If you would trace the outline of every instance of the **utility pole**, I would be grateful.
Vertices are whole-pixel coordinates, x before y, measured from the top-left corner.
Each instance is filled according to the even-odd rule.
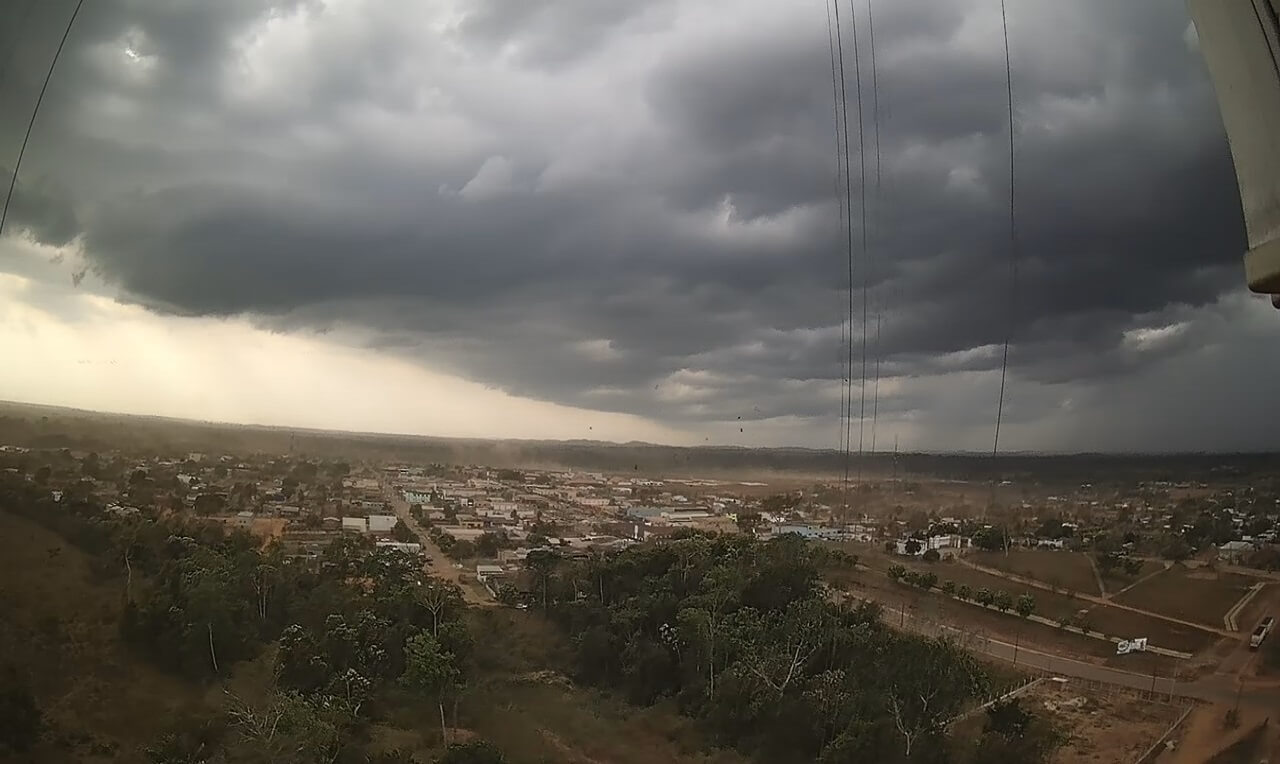
[[[893,482],[896,484],[898,477],[898,436],[895,432],[894,445],[893,470]]]

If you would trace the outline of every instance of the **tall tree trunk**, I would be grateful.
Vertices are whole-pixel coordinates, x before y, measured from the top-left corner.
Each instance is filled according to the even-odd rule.
[[[131,584],[132,580],[132,573],[130,557],[130,551],[127,547],[124,553],[124,561],[127,573],[126,584],[126,603],[133,603],[132,596]]]
[[[447,746],[448,742],[447,730],[443,705],[443,697],[441,696],[438,700],[438,706],[440,717],[443,743]]]
[[[211,622],[207,622],[207,626],[209,642],[209,646],[212,666],[215,675],[219,673],[216,657],[212,627]]]

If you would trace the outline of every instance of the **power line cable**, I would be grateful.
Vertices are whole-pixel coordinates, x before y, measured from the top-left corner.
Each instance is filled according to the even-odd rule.
[[[843,235],[846,222],[845,207],[846,201],[841,192],[842,173],[841,168],[842,153],[841,148],[841,115],[842,99],[837,69],[835,29],[832,20],[832,2],[829,0],[826,5],[830,60],[833,94],[833,109],[836,168],[834,182],[834,192],[837,203],[839,225],[838,232]],[[841,369],[841,395],[838,440],[838,450],[843,454],[845,446],[845,419],[847,411],[847,379],[844,374],[844,357],[847,327],[844,316],[840,316],[840,335],[839,358]]]
[[[867,0],[868,36],[870,47],[871,76],[872,80],[872,115],[874,130],[874,200],[872,220],[875,224],[876,237],[872,239],[873,243],[879,243],[881,232],[881,179],[882,175],[878,69],[874,28],[874,13],[873,0]],[[881,299],[877,301],[875,339],[873,353],[875,357],[875,365],[871,435],[871,454],[876,454],[881,362],[881,315],[884,305],[883,290],[880,290]],[[880,250],[876,249],[867,256],[870,257]]]
[[[861,367],[858,456],[858,484],[862,482],[866,414],[867,380],[867,326],[868,322],[867,225],[866,160],[862,76],[856,15],[854,1],[850,0],[850,6],[855,72],[855,91],[858,110],[858,118],[860,170],[860,221],[862,277],[861,292],[862,301],[861,344]],[[852,257],[851,257],[850,280],[850,327],[853,322],[852,308],[853,298]],[[849,354],[852,367],[852,343],[850,343]]]
[[[84,1],[78,0],[74,10],[70,17],[58,46],[51,61],[32,112],[26,132],[16,159],[10,183],[3,207],[0,211],[0,235],[2,235],[8,211],[16,185],[23,157],[35,122],[54,70]]]
[[[850,456],[852,405],[852,332],[854,271],[853,266],[852,199],[852,191],[849,155],[849,132],[848,127],[846,74],[843,52],[842,25],[839,9],[839,0],[832,0],[835,22],[837,61],[839,78],[840,106],[844,155],[843,162],[845,189],[846,219],[846,241],[849,287],[847,308],[848,330],[846,337],[846,358],[844,388],[847,398],[843,455],[843,480],[842,485],[844,512],[848,513],[848,488],[850,469]]]
[[[1008,127],[1008,160],[1009,182],[1008,212],[1009,240],[1009,287],[1006,330],[1003,341],[999,391],[992,450],[993,459],[998,453],[1006,386],[1009,353],[1016,311],[1018,244],[1016,212],[1016,169],[1014,104],[1012,86],[1010,46],[1006,0],[1001,0],[1001,13],[1004,47]],[[994,504],[994,493],[995,477],[993,472],[992,500]]]

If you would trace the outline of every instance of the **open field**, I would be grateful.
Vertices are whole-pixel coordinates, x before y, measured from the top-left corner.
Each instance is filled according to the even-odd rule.
[[[1092,595],[1100,595],[1100,591],[1090,561],[1084,553],[1066,551],[1017,549],[1006,554],[999,552],[977,552],[970,555],[968,559],[977,564],[1001,570],[1037,580],[1057,588],[1063,588]]]
[[[952,580],[958,585],[968,585],[974,592],[983,587],[995,592],[1001,590],[1008,592],[1016,598],[1024,594],[1032,596],[1035,601],[1037,614],[1056,620],[1068,617],[1080,610],[1088,607],[1090,603],[1072,597],[1067,594],[1059,594],[1023,584],[970,568],[956,562],[942,562],[932,565],[919,565],[910,567],[935,572],[938,576],[940,586],[945,580]]]
[[[1036,613],[1051,618],[1065,618],[1088,606],[1088,602],[1078,600],[1066,594],[1060,594],[1029,586],[970,568],[953,561],[942,561],[935,563],[910,562],[867,547],[866,545],[842,544],[841,548],[859,557],[859,561],[873,572],[883,576],[891,565],[898,564],[913,570],[936,573],[939,587],[949,579],[957,585],[967,585],[974,591],[984,587],[992,591],[1004,590],[1017,597],[1027,593],[1036,600]]]
[[[1255,581],[1243,575],[1199,569],[1192,570],[1176,567],[1139,584],[1115,598],[1116,602],[1211,626],[1221,627],[1223,616],[1246,592]]]
[[[1125,574],[1121,569],[1117,568],[1109,572],[1104,572],[1102,578],[1109,595],[1116,595],[1127,587],[1135,584],[1145,577],[1164,569],[1164,564],[1153,560],[1143,560],[1141,570],[1135,575]]]
[[[1088,611],[1087,620],[1090,629],[1125,639],[1146,637],[1156,646],[1193,653],[1203,649],[1215,641],[1215,636],[1192,627],[1146,616],[1140,613],[1102,605],[1095,605]]]
[[[1040,650],[1143,673],[1156,669],[1162,675],[1169,675],[1183,661],[1150,653],[1116,657],[1114,644],[1032,621],[1026,621],[1013,614],[1004,614],[947,597],[937,590],[926,592],[914,587],[895,583],[882,574],[874,571],[860,570],[844,579],[844,588],[852,595],[877,601],[890,608],[905,609],[914,616],[945,623],[968,630],[975,634],[987,636],[1011,643],[1017,641]]]

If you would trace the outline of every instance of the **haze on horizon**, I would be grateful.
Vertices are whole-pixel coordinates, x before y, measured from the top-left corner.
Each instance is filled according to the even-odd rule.
[[[521,3],[493,0],[184,3],[103,0],[84,5],[52,80],[24,161],[0,255],[0,399],[215,421],[444,436],[834,447],[838,441],[845,261],[836,194],[831,80],[824,6],[747,0]],[[1245,245],[1234,176],[1217,108],[1184,8],[1161,0],[1026,0],[1011,7],[1022,260],[1002,447],[1011,451],[1195,451],[1275,449],[1278,318],[1269,305],[1246,294],[1239,261]],[[875,5],[884,182],[872,206],[871,309],[884,309],[877,448],[932,451],[989,449],[995,410],[1007,284],[1004,78],[998,1],[905,0]],[[0,176],[7,180],[46,68],[74,1],[0,0],[0,17],[26,19],[1,31]]]

